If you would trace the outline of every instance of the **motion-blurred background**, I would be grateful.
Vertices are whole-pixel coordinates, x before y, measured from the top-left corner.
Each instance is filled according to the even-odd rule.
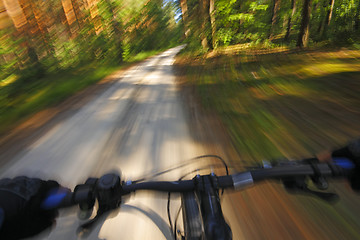
[[[230,164],[238,170],[262,160],[282,158],[297,159],[313,156],[318,153],[344,145],[350,140],[360,136],[360,0],[167,0],[0,0],[0,144],[4,152],[20,143],[8,137],[20,125],[24,123],[33,115],[50,107],[55,108],[66,99],[120,69],[126,69],[140,61],[171,47],[183,44],[187,45],[176,58],[175,75],[193,137],[212,152],[226,154]],[[227,198],[226,203],[237,210],[231,218],[234,227],[243,229],[233,238],[263,239],[360,239],[360,215],[359,198],[341,183],[331,189],[340,193],[342,199],[335,207],[314,198],[288,196],[280,187],[266,185]],[[33,123],[26,131],[29,137],[40,127]],[[9,155],[3,154],[0,164],[9,162]]]

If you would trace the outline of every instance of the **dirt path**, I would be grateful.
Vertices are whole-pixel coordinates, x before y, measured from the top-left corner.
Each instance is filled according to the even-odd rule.
[[[185,119],[181,102],[176,89],[172,63],[176,54],[182,47],[170,49],[127,70],[122,77],[116,81],[74,112],[69,111],[68,115],[54,123],[48,130],[40,133],[38,138],[33,138],[29,144],[10,161],[5,164],[0,170],[0,177],[11,177],[19,175],[35,176],[45,179],[52,178],[65,186],[73,189],[76,184],[83,183],[89,176],[98,177],[110,171],[121,171],[124,180],[136,180],[146,174],[152,174],[179,165],[183,161],[199,155],[205,154],[201,145],[192,139]],[[120,235],[122,239],[172,239],[172,233],[167,224],[167,195],[156,193],[140,192],[125,199],[120,211],[98,226],[87,239],[118,239]],[[80,223],[77,218],[75,208],[68,211],[62,211],[57,221],[56,228],[47,236],[37,237],[34,239],[76,239],[76,230]],[[176,180],[184,173],[179,170],[158,179]],[[180,202],[176,197],[172,202],[174,215]]]
[[[15,128],[11,129],[0,136],[0,167],[7,163],[9,160],[13,160],[16,156],[34,142],[53,128],[52,127],[70,117],[97,96],[101,94],[117,81],[122,78],[126,71],[135,65],[135,63],[125,68],[115,72],[94,85],[89,87],[69,98],[60,104],[54,107],[46,109],[37,113],[25,120]]]

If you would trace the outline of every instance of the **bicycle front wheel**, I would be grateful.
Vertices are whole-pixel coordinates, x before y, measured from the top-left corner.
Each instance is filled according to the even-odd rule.
[[[181,199],[183,217],[184,225],[185,240],[197,240],[202,239],[203,235],[203,230],[201,216],[199,206],[194,192],[186,192],[182,194]]]

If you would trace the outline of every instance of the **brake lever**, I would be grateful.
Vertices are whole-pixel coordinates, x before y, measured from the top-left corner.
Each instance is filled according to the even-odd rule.
[[[306,183],[306,178],[304,177],[293,177],[289,178],[281,179],[284,185],[286,190],[290,193],[295,194],[304,194],[312,196],[317,197],[329,203],[334,203],[340,199],[340,198],[336,193],[322,192],[316,191],[309,189],[307,184]]]
[[[321,192],[312,190],[308,188],[304,189],[304,192],[314,196],[318,197],[323,200],[330,203],[334,203],[338,201],[340,199],[339,195],[335,193],[325,192]]]
[[[77,233],[78,237],[83,238],[87,238],[93,231],[96,227],[103,224],[102,221],[105,222],[105,221],[111,213],[111,211],[109,210],[107,211],[100,212],[98,211],[95,217],[89,220],[81,225],[77,228]]]

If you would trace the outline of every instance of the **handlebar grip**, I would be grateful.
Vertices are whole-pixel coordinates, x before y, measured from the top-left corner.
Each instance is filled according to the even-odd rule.
[[[82,204],[85,203],[87,207],[93,208],[92,207],[94,203],[95,199],[95,198],[93,194],[93,189],[91,185],[81,184],[82,185],[77,185],[73,193],[70,190],[66,189],[61,189],[57,191],[54,192],[50,192],[50,193],[41,204],[41,208],[45,210],[64,208],[73,206],[79,204],[81,209]]]

